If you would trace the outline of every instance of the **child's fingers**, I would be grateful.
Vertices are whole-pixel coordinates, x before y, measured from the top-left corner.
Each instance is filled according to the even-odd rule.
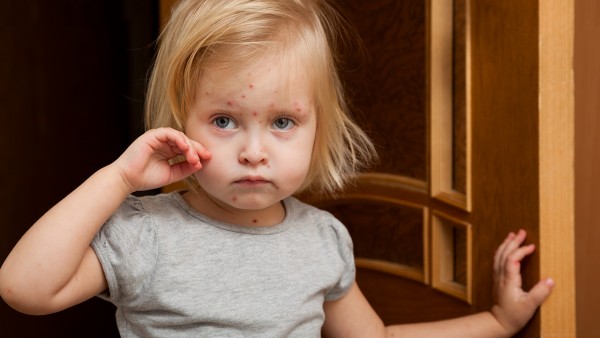
[[[187,141],[187,137],[181,132],[170,128],[160,128],[155,130],[151,131],[158,142],[161,142],[156,147],[164,146],[167,145],[172,152],[176,154],[183,154],[191,147]]]
[[[186,141],[188,145],[188,148],[183,154],[187,162],[195,167],[197,163],[198,165],[201,159],[207,160],[211,158],[211,153],[201,144],[186,137]]]
[[[209,151],[203,146],[187,137],[183,132],[168,128],[164,128],[158,131],[163,134],[159,138],[162,142],[166,142],[170,147],[170,150],[175,154],[184,156],[186,162],[194,165],[200,162],[200,159],[207,159],[211,156]]]
[[[513,235],[511,240],[509,240],[500,256],[500,260],[501,262],[505,262],[508,256],[512,254],[514,251],[518,249],[525,240],[526,236],[526,232],[525,231],[521,229],[514,236]]]
[[[521,277],[520,264],[524,257],[531,254],[535,251],[535,246],[532,244],[525,246],[521,247],[511,253],[506,259],[503,273],[508,282],[514,286],[521,287]]]
[[[210,159],[212,155],[211,154],[209,150],[201,144],[195,141],[190,139],[192,148],[193,148],[199,157],[206,160]]]
[[[494,263],[495,272],[496,271],[500,272],[504,270],[504,266],[508,256],[515,250],[519,248],[524,241],[526,237],[526,232],[521,229],[516,234],[511,232],[497,250],[495,254]]]
[[[512,241],[512,242],[509,243],[509,247],[512,245],[516,247],[519,247],[525,240],[527,236],[526,230],[520,229],[515,235]]]
[[[502,259],[504,252],[510,241],[514,238],[515,234],[511,232],[510,232],[503,242],[497,249],[495,253],[494,260],[494,269],[495,271],[499,271],[501,269],[502,265]]]
[[[177,131],[176,131],[172,134],[168,135],[169,141],[173,142],[172,145],[177,148],[184,154],[189,150],[192,148],[189,140],[185,134],[181,132]]]
[[[535,246],[534,244],[531,244],[520,247],[512,252],[507,256],[507,262],[513,263],[522,261],[523,258],[532,253],[535,251]]]
[[[197,171],[201,169],[202,166],[200,162],[195,162],[197,163],[192,164],[186,161],[182,161],[175,164],[171,166],[172,171],[174,174],[173,176],[175,181],[181,180],[187,177]]]
[[[498,279],[505,280],[510,284],[520,287],[521,286],[520,263],[524,257],[532,253],[535,249],[534,245],[521,246],[526,237],[526,232],[523,230],[519,230],[516,234],[510,233],[508,236],[496,252],[494,264],[495,272]]]

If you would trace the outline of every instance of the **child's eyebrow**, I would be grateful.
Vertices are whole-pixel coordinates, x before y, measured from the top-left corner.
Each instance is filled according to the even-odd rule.
[[[309,104],[300,104],[296,102],[291,105],[286,105],[278,106],[274,104],[270,104],[269,112],[275,114],[280,114],[287,115],[301,119],[309,117],[315,109]]]

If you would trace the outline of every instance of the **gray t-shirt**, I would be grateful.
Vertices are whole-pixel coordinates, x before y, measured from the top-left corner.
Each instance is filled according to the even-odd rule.
[[[236,226],[208,218],[189,206],[178,192],[142,197],[129,197],[106,223],[93,240],[92,246],[102,265],[108,284],[108,290],[99,296],[117,305],[117,324],[122,337],[319,337],[324,318],[323,302],[342,297],[354,282],[355,270],[351,239],[345,227],[330,214],[291,198],[284,200],[286,216],[282,223],[274,226],[253,228]]]

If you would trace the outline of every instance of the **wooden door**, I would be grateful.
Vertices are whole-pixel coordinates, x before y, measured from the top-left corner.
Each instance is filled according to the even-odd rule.
[[[537,244],[537,252],[523,263],[525,288],[529,290],[541,277],[552,276],[557,284],[553,294],[518,337],[575,337],[574,259],[574,159],[573,42],[574,0],[521,1],[473,0],[338,0],[339,7],[355,24],[366,46],[367,55],[349,54],[344,73],[358,120],[376,142],[382,160],[372,171],[361,176],[353,187],[335,198],[302,197],[307,201],[332,212],[346,224],[355,242],[358,283],[386,324],[437,320],[489,309],[492,305],[492,263],[494,251],[509,232],[522,228],[528,231],[528,242]],[[174,0],[161,0],[161,16],[165,21]],[[587,319],[588,328],[599,326]]]
[[[372,171],[361,176],[355,186],[336,198],[307,198],[314,204],[332,212],[346,224],[354,238],[358,269],[357,280],[367,297],[387,324],[443,319],[488,309],[492,306],[492,263],[494,251],[509,232],[522,228],[528,231],[528,241],[537,244],[537,253],[524,261],[524,287],[529,290],[541,277],[552,276],[558,284],[551,298],[519,336],[524,337],[575,337],[574,269],[573,124],[574,117],[572,60],[573,50],[573,1],[558,1],[382,0],[371,1],[343,0],[338,3],[356,24],[368,50],[368,57],[351,63],[345,76],[362,125],[373,137],[381,153],[381,163]]]

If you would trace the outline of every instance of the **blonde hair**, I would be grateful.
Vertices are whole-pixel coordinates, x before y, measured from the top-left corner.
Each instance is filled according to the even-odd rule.
[[[317,123],[315,142],[308,174],[299,191],[307,190],[313,193],[333,193],[343,188],[347,182],[376,159],[377,155],[371,140],[351,118],[338,72],[337,48],[350,35],[345,22],[328,2],[323,0],[181,0],[173,9],[172,16],[159,39],[159,47],[149,84],[146,105],[146,128],[170,127],[183,131],[188,112],[195,98],[195,89],[202,71],[211,64],[230,66],[239,65],[240,60],[259,60],[267,48],[277,42],[282,42],[287,46],[294,44],[300,48],[293,48],[311,65],[305,71],[312,75]],[[193,190],[196,183],[192,175],[188,183]]]

